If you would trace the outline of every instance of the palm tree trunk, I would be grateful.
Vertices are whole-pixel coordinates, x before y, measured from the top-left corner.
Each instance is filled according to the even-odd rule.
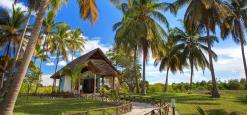
[[[241,28],[241,24],[239,19],[238,21],[239,27],[240,40],[241,48],[242,56],[244,67],[245,74],[246,80],[245,80],[247,83],[247,69],[245,56],[244,43],[245,38],[244,37],[243,32]]]
[[[136,93],[139,93],[139,84],[138,79],[137,72],[136,68],[137,70],[136,65],[136,61],[137,57],[136,48],[134,51],[134,67],[135,75],[136,89]]]
[[[168,92],[168,79],[169,71],[169,67],[167,67],[166,82],[165,80],[164,92]]]
[[[57,69],[59,61],[59,53],[60,55],[59,51],[58,49],[56,59],[57,60],[55,68],[55,74],[57,71]],[[53,81],[53,86],[52,91],[53,93],[56,92],[56,78],[54,78]]]
[[[209,30],[207,27],[207,32],[208,44],[209,54],[208,52],[209,56],[209,63],[212,80],[212,89],[211,93],[213,98],[219,98],[220,96],[219,92],[218,94],[217,84],[215,76],[214,68],[213,64],[212,55],[211,45],[211,41],[209,36],[210,36]]]
[[[44,58],[45,52],[43,52],[41,58],[40,67],[39,65],[40,71],[39,76],[38,80],[39,80],[37,84],[36,83],[36,88],[34,94],[36,95],[40,82],[42,69],[42,65]],[[45,45],[47,37],[45,37],[43,45],[43,49],[45,49]]]
[[[192,91],[192,84],[193,82],[192,81],[194,72],[193,65],[193,59],[190,59],[190,66],[191,70],[190,83],[190,89],[188,90]]]
[[[45,13],[46,8],[48,4],[49,0],[43,0],[41,3],[35,24],[35,25],[31,34],[31,37],[29,41],[25,52],[23,56],[22,62],[20,66],[19,70],[12,84],[11,85],[10,89],[2,105],[0,113],[2,115],[13,115],[13,112],[15,104],[17,98],[22,84],[26,73],[30,62],[36,45],[38,37],[43,21]]]
[[[10,43],[8,43],[5,57],[5,62],[3,67],[3,71],[2,75],[0,79],[1,80],[0,83],[0,90],[3,86],[3,82],[5,75],[6,72],[5,72],[7,69],[7,67],[9,63],[9,60],[10,56],[9,58],[10,49],[11,45],[10,47],[11,43],[11,41],[8,42]]]
[[[134,92],[134,90],[133,87],[134,89],[133,82],[133,76],[130,76],[130,83],[129,88],[129,92]],[[129,69],[128,67],[128,71],[131,71]]]
[[[17,51],[15,59],[13,63],[13,70],[16,70],[15,69],[15,68],[17,61],[19,57],[20,51],[22,47],[23,42],[26,32],[28,26],[31,16],[31,11],[28,12],[28,17],[26,22],[25,25],[24,32],[22,34],[20,44],[18,48],[18,51]],[[13,74],[14,76],[15,71],[13,71],[12,75]]]
[[[145,80],[146,82],[145,77],[145,63],[146,65],[145,59],[145,55],[143,53],[143,74],[142,87],[142,94],[145,95],[146,95],[146,85]]]

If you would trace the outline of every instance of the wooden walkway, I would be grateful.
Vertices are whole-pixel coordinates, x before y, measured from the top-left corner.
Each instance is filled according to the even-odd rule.
[[[122,115],[143,115],[153,110],[154,109],[158,109],[159,107],[153,105],[148,103],[133,102],[132,101],[133,105],[132,111]],[[168,115],[172,115],[172,108],[169,108],[169,112]],[[176,111],[175,110],[176,114],[174,115],[178,115],[180,114]]]
[[[144,115],[144,114],[149,112],[152,111],[152,110],[158,108],[150,104],[146,103],[133,102],[133,107],[131,112],[124,114],[122,115]]]

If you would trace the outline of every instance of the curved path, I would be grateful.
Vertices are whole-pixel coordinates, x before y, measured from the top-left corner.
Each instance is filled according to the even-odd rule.
[[[144,114],[149,112],[152,111],[152,110],[158,108],[152,105],[147,103],[133,102],[133,108],[131,112],[124,114],[122,115],[144,115]]]
[[[122,115],[143,115],[153,110],[154,109],[159,108],[157,107],[156,107],[151,104],[147,103],[133,102],[133,107],[131,112],[124,114]],[[172,115],[172,111],[171,110],[173,109],[169,108],[170,111],[169,111],[168,115]],[[176,115],[180,115],[179,114],[176,110],[175,113]]]

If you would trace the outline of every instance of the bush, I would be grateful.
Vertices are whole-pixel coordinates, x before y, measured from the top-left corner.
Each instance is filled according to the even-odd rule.
[[[243,88],[240,83],[240,82],[237,81],[239,80],[229,80],[228,84],[228,88],[231,90],[238,90],[243,89]]]

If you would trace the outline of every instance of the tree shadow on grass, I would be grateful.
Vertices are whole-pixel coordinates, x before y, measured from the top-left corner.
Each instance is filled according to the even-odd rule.
[[[188,104],[201,105],[221,105],[219,103],[207,102],[177,102],[183,104]]]
[[[207,110],[208,113],[210,113],[210,115],[246,115],[247,113],[237,111],[231,112],[230,113],[225,111],[226,110],[220,109],[210,109],[212,110]]]
[[[247,97],[237,97],[235,101],[236,102],[243,104],[246,104],[247,106]]]

